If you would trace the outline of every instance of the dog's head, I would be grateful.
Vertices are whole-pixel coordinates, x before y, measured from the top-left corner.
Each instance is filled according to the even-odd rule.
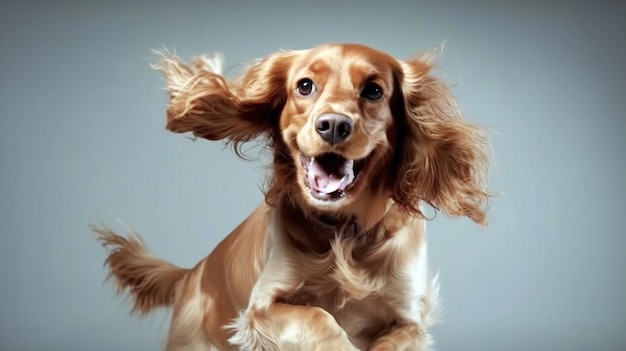
[[[193,69],[173,57],[167,57],[158,65],[165,73],[170,94],[167,128],[176,132],[193,132],[196,136],[212,140],[228,139],[236,145],[265,134],[275,150],[273,176],[266,197],[271,198],[287,193],[303,206],[322,211],[362,212],[368,208],[396,205],[413,214],[420,215],[419,202],[424,201],[452,216],[466,216],[479,223],[485,221],[484,208],[489,197],[481,184],[486,168],[485,137],[481,130],[462,120],[455,102],[445,84],[430,74],[433,66],[430,56],[425,55],[406,61],[399,61],[384,53],[365,46],[352,44],[330,44],[307,50],[279,52],[256,62],[237,81],[229,82],[215,71],[216,61],[196,59]]]

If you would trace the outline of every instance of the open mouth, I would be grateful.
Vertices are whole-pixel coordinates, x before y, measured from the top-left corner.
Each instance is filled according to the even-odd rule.
[[[307,157],[301,154],[300,156],[305,175],[304,181],[306,186],[310,189],[311,195],[316,198],[322,200],[337,200],[344,197],[354,186],[360,177],[365,160],[349,160],[338,154],[332,153],[326,153],[315,157]]]

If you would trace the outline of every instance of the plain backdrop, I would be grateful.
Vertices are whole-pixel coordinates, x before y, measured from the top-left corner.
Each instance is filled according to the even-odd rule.
[[[0,350],[159,350],[168,326],[168,312],[160,311],[143,320],[128,315],[129,302],[116,297],[112,285],[103,283],[106,273],[102,266],[105,253],[88,229],[88,223],[105,223],[123,231],[119,218],[140,233],[156,254],[186,268],[200,260],[262,200],[263,161],[241,161],[220,142],[196,141],[164,130],[166,95],[162,78],[149,67],[153,48],[169,48],[185,58],[218,50],[225,54],[229,74],[235,75],[244,64],[280,49],[300,49],[326,42],[358,42],[381,49],[400,59],[445,43],[437,74],[448,79],[467,118],[488,128],[494,155],[489,187],[497,195],[491,204],[489,225],[484,231],[467,219],[451,220],[440,214],[429,225],[430,259],[433,270],[439,271],[445,305],[444,322],[433,329],[438,350],[626,350],[625,200],[626,39],[625,1],[274,1],[57,1],[53,2],[3,1],[0,13]]]

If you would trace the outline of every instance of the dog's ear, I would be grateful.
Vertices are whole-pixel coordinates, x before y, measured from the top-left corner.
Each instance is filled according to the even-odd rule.
[[[292,52],[280,52],[257,61],[246,70],[240,79],[230,82],[221,75],[221,56],[215,56],[211,58],[203,57],[194,58],[191,65],[184,64],[178,57],[171,55],[162,55],[160,62],[153,66],[163,72],[165,76],[169,95],[169,103],[167,111],[167,130],[180,133],[192,132],[195,136],[211,140],[227,139],[236,145],[253,139],[264,133],[271,133],[275,127],[287,93],[285,83],[292,59],[296,54]]]
[[[434,59],[429,55],[423,55],[400,63],[401,71],[398,78],[401,92],[398,121],[399,125],[398,165],[394,188],[394,199],[399,205],[413,213],[423,216],[419,208],[419,201],[424,201],[452,217],[465,216],[478,223],[484,225],[486,221],[485,208],[488,204],[490,196],[483,186],[488,164],[487,143],[486,135],[480,128],[463,120],[455,100],[445,83],[431,75]]]

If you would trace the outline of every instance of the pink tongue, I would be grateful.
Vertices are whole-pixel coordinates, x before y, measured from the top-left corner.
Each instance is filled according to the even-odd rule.
[[[353,167],[354,161],[350,160],[347,160],[336,167],[324,167],[319,161],[312,157],[308,169],[308,175],[309,183],[312,189],[318,192],[326,194],[332,193],[338,190],[345,190],[346,186],[352,182],[354,178]]]

